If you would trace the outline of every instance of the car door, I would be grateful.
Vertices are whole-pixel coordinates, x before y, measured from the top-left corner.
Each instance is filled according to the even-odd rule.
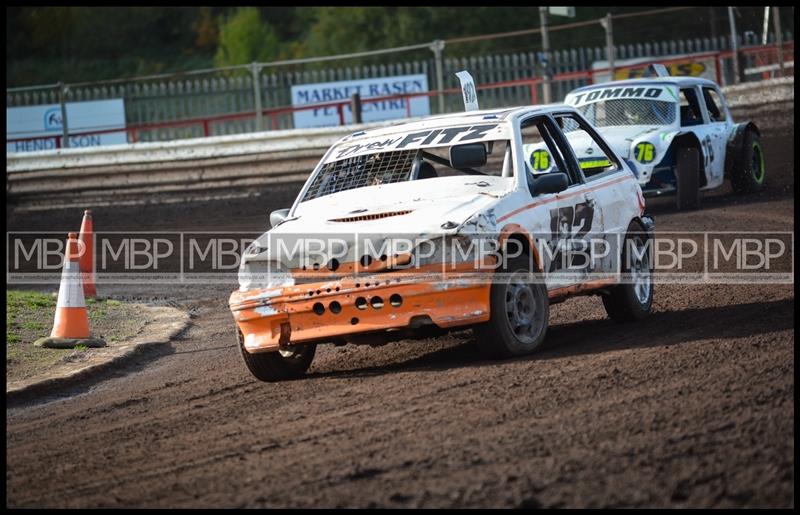
[[[713,188],[720,185],[724,180],[724,167],[727,139],[732,123],[726,106],[718,89],[711,86],[703,86],[702,90],[705,109],[708,117],[709,159],[707,165],[708,187]]]
[[[596,146],[594,140],[576,132],[580,129],[571,113],[562,117],[549,118],[545,128],[556,144],[569,179],[569,187],[556,195],[555,205],[549,211],[551,248],[554,250],[548,271],[551,275],[552,288],[559,288],[587,281],[598,265],[592,261],[592,241],[604,232],[604,218],[602,210],[602,203],[597,201],[597,192],[587,184],[576,155],[575,148],[592,149]],[[604,155],[593,150],[589,158],[595,162],[605,159]],[[565,137],[565,132],[573,132],[573,144]]]
[[[559,206],[564,205],[564,199],[558,193],[542,193],[535,191],[534,181],[545,174],[567,173],[568,169],[562,154],[562,150],[557,146],[552,136],[552,128],[548,128],[549,119],[542,115],[536,115],[520,121],[521,144],[520,148],[524,164],[522,169],[528,188],[530,209],[521,210],[520,215],[515,219],[534,240],[548,291],[561,286],[563,282],[554,281],[555,274],[549,272],[560,268],[554,264],[554,258],[560,259],[564,249],[563,242],[559,240],[558,222]],[[569,216],[569,225],[573,220],[573,216]]]
[[[591,258],[586,267],[586,280],[594,279],[599,275],[615,272],[618,264],[615,258],[618,254],[620,245],[631,221],[641,210],[640,198],[635,192],[638,188],[636,179],[632,173],[622,165],[620,158],[586,120],[575,112],[554,113],[554,120],[562,131],[566,154],[576,162],[582,185],[575,189],[582,194],[574,196],[576,220],[586,219],[584,227],[574,224],[574,235],[588,241]]]
[[[698,84],[681,88],[681,126],[693,132],[701,143],[702,160],[707,184],[712,182],[717,165],[721,161],[715,153],[715,147],[713,143],[714,133],[710,124],[709,115],[702,99],[703,95]]]

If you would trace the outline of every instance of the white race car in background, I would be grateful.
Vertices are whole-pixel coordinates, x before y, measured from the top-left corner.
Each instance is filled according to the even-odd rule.
[[[691,209],[699,206],[699,191],[717,188],[729,177],[736,193],[752,193],[763,189],[765,175],[764,158],[757,127],[751,122],[734,123],[723,95],[716,83],[702,78],[660,76],[652,78],[617,81],[577,88],[566,96],[565,103],[578,109],[598,130],[620,156],[627,160],[636,173],[645,196],[676,194],[678,209]],[[574,146],[582,149],[581,162],[591,162],[599,150],[588,140],[584,142],[575,141]],[[537,149],[531,148],[531,164],[536,174],[550,171],[532,155]]]

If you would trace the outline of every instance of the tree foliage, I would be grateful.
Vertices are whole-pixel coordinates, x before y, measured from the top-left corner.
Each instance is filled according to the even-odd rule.
[[[333,55],[425,43],[435,40],[536,28],[539,24],[539,7],[428,7],[284,7],[98,7],[7,7],[7,86],[109,79],[259,61]],[[618,45],[679,38],[699,38],[728,35],[727,7],[699,7],[695,10],[614,21],[614,39]],[[648,10],[654,7],[620,7],[580,6],[574,19],[551,17],[551,48],[605,47],[604,33],[599,24],[560,31],[558,25],[600,18],[608,12],[619,14]],[[448,58],[493,53],[539,51],[542,39],[536,34],[475,42],[448,44],[445,51]],[[762,7],[738,7],[737,26],[740,32],[750,30],[760,35],[763,11]],[[349,66],[398,59],[430,58],[431,52],[426,49],[416,52],[342,61]],[[793,30],[794,21],[787,7],[782,7],[784,30]],[[334,66],[340,63],[327,63],[320,66]]]
[[[226,66],[250,63],[255,61],[264,62],[277,59],[279,54],[279,37],[269,24],[262,21],[260,11],[255,7],[244,7],[238,9],[220,25],[219,42],[214,60],[215,66]]]

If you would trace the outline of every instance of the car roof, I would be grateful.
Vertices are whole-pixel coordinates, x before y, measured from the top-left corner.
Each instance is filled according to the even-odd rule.
[[[715,82],[701,77],[679,76],[671,76],[667,77],[655,77],[612,81],[585,86],[572,90],[569,94],[580,92],[588,91],[599,88],[603,88],[611,86],[634,86],[646,84],[668,84],[675,85],[679,87],[685,87],[695,85],[718,86]]]
[[[567,110],[574,111],[574,107],[558,103],[560,104],[550,104],[512,107],[513,108],[493,109],[453,113],[427,117],[411,122],[397,124],[384,127],[360,131],[351,134],[343,139],[349,141],[366,137],[372,137],[391,134],[399,132],[408,132],[443,127],[498,122],[504,122],[520,115],[527,114],[545,114],[551,112]]]

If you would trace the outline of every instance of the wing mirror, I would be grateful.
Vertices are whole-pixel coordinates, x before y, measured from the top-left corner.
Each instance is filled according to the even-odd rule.
[[[269,219],[271,228],[275,227],[286,219],[291,208],[284,208],[286,209],[281,209],[271,212]]]
[[[450,147],[449,152],[450,166],[455,169],[460,169],[480,167],[485,165],[487,160],[487,151],[484,143],[469,143]]]
[[[531,194],[536,195],[546,193],[558,193],[567,189],[569,183],[567,175],[562,172],[550,172],[534,178],[531,188]]]

